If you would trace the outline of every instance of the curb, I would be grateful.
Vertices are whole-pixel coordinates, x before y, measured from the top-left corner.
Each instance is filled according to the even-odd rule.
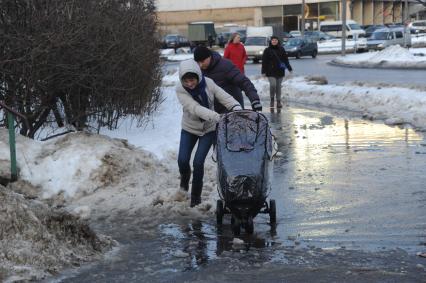
[[[393,66],[379,65],[385,63],[385,61],[377,64],[373,66],[367,66],[369,65],[363,66],[356,65],[345,63],[336,62],[333,60],[326,63],[333,66],[345,67],[348,68],[369,69],[386,69],[405,70],[426,70],[426,66],[410,66],[412,67],[403,66],[397,67],[399,66]]]

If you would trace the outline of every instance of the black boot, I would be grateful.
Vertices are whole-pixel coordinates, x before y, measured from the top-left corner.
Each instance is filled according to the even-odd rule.
[[[181,174],[180,178],[180,188],[185,191],[188,191],[189,189],[189,184],[191,173],[191,171]]]
[[[190,207],[193,207],[199,205],[201,202],[201,198],[202,186],[192,184],[191,194],[191,198]]]

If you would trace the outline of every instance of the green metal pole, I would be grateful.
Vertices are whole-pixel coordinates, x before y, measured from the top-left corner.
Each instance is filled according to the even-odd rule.
[[[17,171],[16,150],[15,134],[14,121],[14,117],[12,113],[8,112],[7,116],[8,120],[9,136],[10,154],[11,166],[11,180],[12,182],[17,180]]]

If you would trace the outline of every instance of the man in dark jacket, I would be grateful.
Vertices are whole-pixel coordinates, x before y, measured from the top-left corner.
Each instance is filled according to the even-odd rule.
[[[204,46],[198,46],[194,51],[194,60],[198,62],[202,71],[203,75],[210,78],[218,85],[237,100],[244,109],[244,101],[241,90],[243,90],[246,95],[249,99],[253,110],[258,111],[262,111],[262,107],[257,91],[251,81],[229,60],[221,57],[219,53],[210,50]],[[219,113],[223,113],[227,112],[226,108],[215,101],[215,110]]]
[[[272,36],[270,42],[269,46],[264,50],[262,58],[262,64],[261,73],[267,77],[270,85],[270,98],[271,100],[270,105],[272,109],[274,106],[274,101],[276,96],[277,104],[277,108],[282,108],[281,97],[281,84],[283,80],[285,73],[285,69],[288,69],[291,74],[292,68],[289,62],[285,49],[281,45],[277,36]]]

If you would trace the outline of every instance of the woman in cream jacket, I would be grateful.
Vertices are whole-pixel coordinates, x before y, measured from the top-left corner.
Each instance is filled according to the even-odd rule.
[[[220,121],[220,115],[214,111],[214,101],[216,100],[226,107],[229,111],[236,110],[241,110],[240,104],[231,96],[213,82],[213,80],[203,76],[199,66],[194,60],[190,59],[180,63],[179,76],[181,84],[176,87],[176,93],[179,101],[182,105],[183,111],[181,126],[182,126],[180,143],[179,147],[178,162],[181,179],[180,187],[184,190],[188,192],[191,173],[190,162],[192,152],[197,142],[198,144],[193,161],[193,174],[191,194],[191,208],[201,203],[201,194],[203,185],[204,165],[206,157],[215,139],[216,124]]]

